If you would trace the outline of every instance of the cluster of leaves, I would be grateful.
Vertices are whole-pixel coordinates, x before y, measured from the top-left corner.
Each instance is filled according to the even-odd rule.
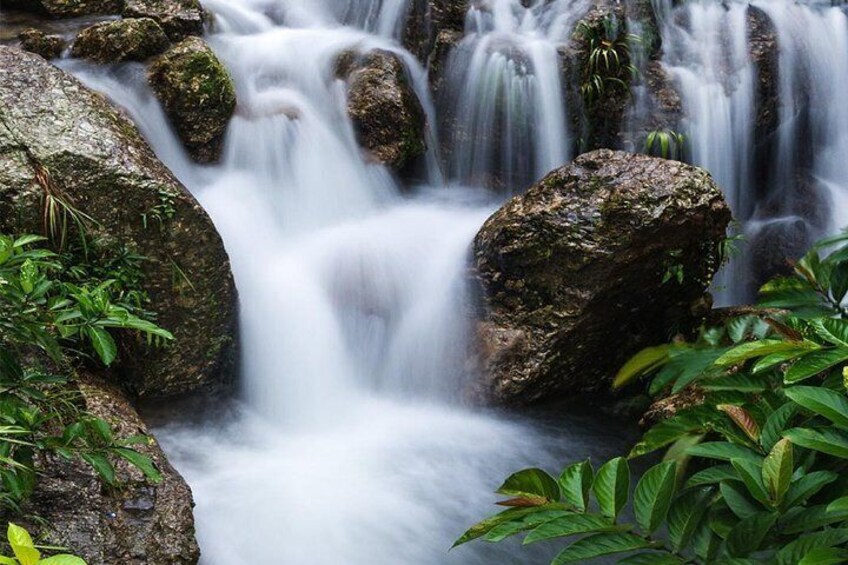
[[[16,511],[33,492],[38,476],[39,454],[50,453],[69,459],[77,457],[86,462],[110,485],[118,483],[113,462],[117,458],[127,460],[152,480],[158,481],[160,476],[151,459],[132,447],[150,441],[147,437],[117,438],[108,422],[84,412],[80,393],[69,382],[79,362],[110,364],[116,359],[118,348],[112,332],[117,330],[132,331],[156,341],[171,340],[171,334],[156,325],[142,306],[147,298],[140,289],[140,258],[123,250],[108,260],[99,260],[94,264],[35,246],[45,238],[34,236],[12,237],[0,234],[0,507]]]
[[[686,140],[684,135],[672,130],[667,129],[651,131],[647,135],[645,141],[645,154],[668,159],[683,161],[685,157],[685,148]]]
[[[570,466],[556,479],[536,468],[512,475],[497,492],[512,497],[502,503],[511,508],[472,527],[457,543],[481,537],[494,542],[526,531],[525,543],[578,536],[552,562],[556,564],[585,561],[607,555],[623,555],[623,564],[760,563],[819,565],[848,562],[848,367],[848,320],[843,306],[848,292],[848,236],[842,235],[819,243],[795,265],[795,275],[772,280],[761,289],[761,307],[730,318],[720,326],[702,330],[694,343],[678,342],[642,350],[619,371],[615,385],[621,387],[641,377],[650,377],[649,393],[662,396],[676,395],[685,407],[651,427],[628,455],[632,459],[666,448],[664,460],[644,473],[630,502],[630,473],[626,458],[612,459],[594,473],[588,461]],[[635,523],[621,517],[633,514]]]
[[[640,41],[639,37],[626,32],[615,17],[609,15],[602,19],[599,25],[580,21],[575,33],[588,44],[588,53],[582,69],[581,93],[586,104],[590,105],[602,97],[608,89],[617,87],[627,89],[627,80],[639,72],[630,62],[630,45]]]
[[[58,554],[42,559],[40,550],[60,551],[64,548],[59,548],[35,545],[27,530],[10,522],[7,529],[7,542],[15,557],[0,556],[0,565],[87,565],[83,559],[69,554]]]

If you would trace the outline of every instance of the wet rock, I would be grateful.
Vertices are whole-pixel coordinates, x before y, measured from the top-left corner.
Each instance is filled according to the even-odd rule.
[[[99,23],[85,29],[77,36],[72,48],[73,57],[87,58],[100,63],[109,63],[129,60],[140,61],[161,53],[167,49],[170,43],[165,33],[155,20],[148,18],[130,18],[121,20]]]
[[[219,158],[225,131],[236,106],[236,96],[234,84],[227,70],[207,44],[200,38],[190,37],[172,48],[153,62],[148,74],[148,82],[160,100],[172,124],[192,157],[198,162],[214,162]]]
[[[49,35],[35,28],[30,28],[21,32],[18,37],[21,43],[21,48],[25,50],[39,55],[46,59],[52,59],[59,58],[66,45],[65,41],[60,35]]]
[[[158,22],[171,41],[177,42],[191,35],[202,35],[204,30],[204,24],[206,20],[206,14],[198,0],[125,0],[122,15],[126,18],[151,18]]]
[[[489,400],[501,404],[526,404],[547,398],[605,389],[622,363],[642,347],[667,341],[672,327],[682,327],[691,321],[690,305],[703,296],[717,265],[717,250],[731,216],[718,187],[704,170],[676,162],[602,149],[579,156],[574,162],[549,174],[524,195],[513,198],[484,223],[474,242],[476,271],[486,306],[479,322],[477,360],[482,373],[481,392]]]
[[[761,139],[774,133],[778,127],[780,118],[779,52],[777,34],[774,24],[766,13],[761,9],[750,5],[747,9],[747,21],[750,53],[756,69],[756,91],[755,98],[756,112],[755,129],[756,133],[755,138]]]
[[[352,120],[359,142],[376,161],[399,170],[411,159],[424,153],[426,149],[425,136],[426,122],[424,112],[407,78],[405,67],[398,56],[388,51],[374,50],[363,55],[353,63],[343,66],[340,70],[346,77],[348,84],[348,99],[347,110]]]
[[[795,217],[767,221],[750,234],[750,242],[747,250],[751,257],[751,274],[750,287],[753,292],[769,279],[778,276],[787,276],[793,273],[792,263],[804,255],[819,234],[803,219]]]
[[[170,464],[154,439],[150,438],[148,443],[134,446],[137,450],[150,456],[164,478],[155,485],[145,479],[139,470],[123,461],[116,462],[116,474],[120,484],[116,489],[105,486],[90,466],[75,460],[69,461],[57,456],[48,456],[40,466],[43,473],[34,495],[24,508],[24,514],[36,515],[44,519],[46,525],[40,532],[49,544],[68,548],[85,559],[91,565],[195,565],[199,558],[192,511],[193,502],[190,488]],[[110,423],[117,437],[124,438],[148,433],[137,412],[118,389],[87,376],[79,388],[83,396],[86,410]],[[34,524],[30,527],[34,531],[39,527]]]
[[[74,78],[35,55],[7,47],[0,47],[0,228],[19,233],[43,233],[44,196],[48,193],[91,217],[96,223],[89,226],[90,237],[100,238],[105,244],[119,243],[147,258],[145,287],[151,299],[150,308],[158,313],[157,322],[175,335],[175,342],[166,348],[150,348],[142,338],[126,335],[121,346],[120,363],[114,375],[132,394],[152,398],[223,388],[230,378],[235,327],[235,289],[225,249],[210,219],[190,194],[159,161],[134,126],[101,95],[91,91]]]
[[[444,32],[450,32],[461,35],[464,29],[465,17],[471,5],[471,0],[414,0],[410,5],[406,26],[403,37],[403,44],[411,52],[418,57],[422,64],[426,64],[431,56],[440,35]]]
[[[15,9],[38,13],[54,18],[68,18],[94,14],[117,14],[121,11],[122,0],[4,0],[3,9]]]

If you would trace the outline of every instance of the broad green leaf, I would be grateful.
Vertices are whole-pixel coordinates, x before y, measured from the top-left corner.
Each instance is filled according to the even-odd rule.
[[[128,448],[115,448],[115,452],[121,457],[129,462],[140,470],[145,476],[149,480],[154,483],[159,483],[162,479],[162,475],[155,466],[152,460],[149,456]]]
[[[745,519],[758,513],[763,509],[749,497],[747,486],[735,481],[724,481],[719,486],[722,497],[732,512],[740,518]]]
[[[723,540],[713,532],[708,519],[702,521],[696,530],[693,539],[693,547],[695,554],[702,562],[709,563],[713,562],[721,547]]]
[[[600,509],[603,515],[613,519],[617,518],[629,495],[630,479],[630,473],[629,466],[624,458],[620,457],[606,462],[598,471],[593,484],[592,489],[599,504]]]
[[[478,538],[486,534],[496,527],[509,521],[513,521],[535,513],[546,512],[552,510],[566,510],[565,506],[561,504],[554,504],[541,507],[517,508],[509,508],[476,524],[470,528],[454,543],[452,547],[456,547]]]
[[[703,488],[688,491],[677,497],[670,508],[667,521],[669,540],[674,550],[679,552],[688,546],[696,529],[701,521],[708,507],[711,495],[711,488]]]
[[[538,526],[554,519],[572,514],[571,512],[563,510],[550,510],[548,511],[541,511],[508,521],[496,526],[483,536],[483,539],[489,542],[498,542],[518,533],[530,530]]]
[[[848,348],[840,347],[830,349],[823,349],[811,352],[801,357],[796,361],[792,365],[787,371],[784,377],[785,384],[793,384],[802,381],[817,375],[826,370],[848,360]]]
[[[109,484],[115,484],[116,479],[114,467],[105,456],[95,453],[83,453],[81,456],[85,461],[89,463],[100,476],[104,480]]]
[[[61,554],[50,557],[39,562],[39,565],[87,565],[85,561],[78,557],[65,554]]]
[[[792,444],[786,438],[778,441],[765,459],[762,466],[762,480],[768,492],[770,500],[776,505],[780,505],[789,489],[793,472],[793,451]]]
[[[822,387],[800,386],[795,386],[785,389],[785,395],[798,404],[811,411],[826,418],[838,426],[848,429],[848,400],[845,395]]]
[[[821,490],[825,486],[833,482],[838,478],[838,474],[828,471],[816,471],[807,474],[793,481],[783,501],[783,507],[786,509],[802,504]]]
[[[524,539],[524,545],[540,541],[579,534],[620,531],[627,528],[625,526],[615,525],[607,517],[591,514],[573,514],[548,521],[534,528]]]
[[[747,410],[739,406],[727,404],[720,404],[715,407],[720,411],[728,415],[733,421],[745,434],[748,438],[755,442],[758,442],[760,433],[759,426],[756,421]]]
[[[622,388],[637,378],[645,375],[656,369],[669,360],[669,351],[672,345],[667,344],[659,346],[649,347],[639,352],[627,361],[619,371],[615,377],[613,384],[614,389]]]
[[[557,555],[552,562],[552,565],[561,565],[566,563],[583,562],[603,556],[650,548],[651,544],[643,538],[629,533],[599,533],[581,539],[573,543]]]
[[[655,466],[648,470],[639,481],[635,490],[633,506],[637,522],[642,530],[647,534],[651,534],[662,524],[666,517],[674,495],[677,466],[675,462],[666,462]]]
[[[592,466],[588,460],[568,466],[564,469],[559,478],[559,485],[564,501],[572,505],[580,511],[584,511],[588,508],[589,496],[594,476]]]
[[[718,483],[727,480],[740,480],[739,474],[732,465],[714,465],[696,473],[689,478],[685,485],[686,488],[690,488]]]
[[[40,552],[36,549],[32,540],[29,534],[25,529],[10,522],[7,529],[7,538],[15,556],[21,565],[37,565],[40,558]]]
[[[848,497],[842,497],[833,501],[828,505],[827,510],[830,512],[839,512],[848,511]]]
[[[780,527],[781,532],[789,535],[810,532],[835,524],[848,521],[848,511],[830,511],[828,506],[824,505],[817,505],[806,508],[798,508],[790,514],[788,514],[781,520]]]
[[[823,547],[814,549],[807,553],[801,560],[798,565],[836,565],[848,562],[848,550],[836,548]]]
[[[685,562],[676,556],[666,552],[646,552],[633,555],[617,561],[618,565],[681,565]]]
[[[833,430],[816,430],[805,428],[794,428],[784,432],[783,437],[789,439],[793,444],[810,449],[831,455],[844,459],[848,459],[848,438],[843,434]]]
[[[46,241],[48,239],[43,236],[28,234],[30,235],[24,235],[15,240],[13,247],[16,248],[20,248],[33,243]]]
[[[108,331],[98,327],[87,327],[85,331],[90,342],[95,351],[104,365],[109,366],[113,362],[117,355],[117,346]]]
[[[812,321],[810,324],[815,331],[817,335],[827,342],[844,348],[848,348],[848,324],[845,320],[834,318],[820,318]]]
[[[809,352],[808,348],[795,351],[789,351],[771,354],[764,357],[757,361],[754,365],[752,371],[754,375],[759,375],[773,368],[782,364],[793,360]]]
[[[756,452],[742,446],[733,444],[726,442],[706,442],[688,449],[687,453],[692,456],[727,461],[734,459],[752,459],[757,461],[761,458]]]
[[[20,562],[15,559],[3,556],[0,556],[0,565],[21,565],[18,563]]]
[[[748,491],[754,499],[763,504],[768,504],[769,498],[766,488],[763,482],[763,469],[761,463],[748,459],[732,459],[731,464],[737,471]]]
[[[760,512],[741,520],[731,532],[727,540],[727,547],[730,554],[735,557],[745,557],[759,550],[766,536],[776,521],[778,516],[776,513],[766,512]]]
[[[713,391],[761,392],[767,389],[767,384],[765,380],[742,372],[736,374],[701,380],[699,384],[704,390]]]
[[[728,367],[742,363],[750,359],[763,357],[770,354],[801,350],[810,348],[810,346],[802,343],[791,342],[775,339],[766,339],[757,341],[748,342],[735,347],[720,356],[715,362],[717,366]]]
[[[779,565],[796,565],[811,551],[815,549],[837,546],[848,542],[848,529],[831,529],[803,536],[791,542],[779,550],[776,555],[776,560]]]
[[[496,492],[503,495],[518,497],[539,498],[549,502],[557,502],[560,497],[559,487],[555,479],[543,470],[535,468],[530,468],[515,473],[510,476],[506,480]]]
[[[766,451],[770,451],[781,438],[783,432],[788,424],[797,412],[797,405],[792,402],[787,402],[775,410],[768,418],[762,430],[761,435],[760,442],[762,446]]]

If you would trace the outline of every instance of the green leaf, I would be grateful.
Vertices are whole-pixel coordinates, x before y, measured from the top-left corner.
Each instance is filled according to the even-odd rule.
[[[848,496],[842,497],[835,500],[830,503],[827,508],[828,512],[839,512],[848,511]]]
[[[691,488],[719,483],[725,480],[740,480],[739,475],[732,465],[714,465],[696,473],[690,477],[686,483],[685,488]]]
[[[552,560],[552,565],[561,565],[566,563],[581,562],[608,555],[650,548],[650,543],[635,535],[627,533],[598,533],[576,541],[561,552]]]
[[[496,493],[516,497],[526,500],[537,506],[558,501],[560,496],[559,487],[555,479],[541,469],[535,468],[530,468],[515,473],[508,477]]]
[[[783,502],[782,506],[786,509],[802,504],[821,490],[825,486],[833,482],[838,478],[838,474],[828,471],[816,471],[807,474],[792,482]]]
[[[748,411],[739,406],[728,404],[718,404],[716,409],[726,414],[745,434],[748,438],[754,442],[758,442],[760,433],[758,424]]]
[[[532,514],[554,510],[565,510],[565,506],[560,504],[547,505],[549,506],[521,508],[509,508],[476,524],[470,528],[454,543],[452,547],[456,547],[478,538],[488,533],[496,527],[507,522],[517,520]]]
[[[761,458],[757,453],[745,447],[725,442],[706,442],[690,448],[686,451],[690,455],[698,457],[728,461],[735,459],[751,459],[757,461]]]
[[[524,531],[530,530],[553,519],[572,514],[571,512],[563,510],[549,510],[534,513],[512,520],[503,523],[493,528],[483,536],[484,540],[490,542],[499,542],[509,537]]]
[[[675,462],[666,462],[655,466],[648,470],[639,481],[635,490],[633,506],[637,522],[644,533],[651,534],[663,523],[668,513],[674,494],[677,466]]]
[[[107,458],[105,456],[95,453],[83,453],[81,456],[85,461],[91,465],[101,478],[111,485],[115,484],[116,477],[114,468]]]
[[[763,509],[748,497],[748,490],[744,485],[734,481],[721,482],[719,486],[722,497],[732,512],[740,518],[744,519],[756,514]]]
[[[794,444],[803,447],[831,455],[844,459],[848,459],[848,440],[845,435],[833,430],[816,430],[805,428],[794,428],[784,432],[783,436],[788,439]]]
[[[588,507],[589,499],[589,495],[594,477],[592,466],[588,460],[568,466],[564,469],[559,478],[559,485],[561,493],[565,501],[581,511],[585,511]]]
[[[154,483],[158,483],[162,481],[162,476],[150,457],[146,455],[129,448],[115,448],[115,452],[121,457],[139,469],[145,476],[149,480]]]
[[[540,541],[579,534],[620,531],[627,528],[625,526],[615,525],[607,517],[591,514],[572,514],[548,521],[536,527],[525,537],[524,544],[528,544]]]
[[[834,318],[822,318],[810,321],[810,324],[815,331],[817,335],[827,342],[844,348],[848,348],[848,324],[845,320]]]
[[[21,565],[37,565],[40,558],[40,552],[36,549],[32,540],[29,534],[25,529],[11,522],[8,524],[7,535],[8,542],[12,549],[15,556]]]
[[[798,565],[836,565],[848,562],[848,550],[835,548],[829,548],[825,547],[814,549],[807,553],[801,560]]]
[[[618,565],[680,565],[685,562],[678,557],[666,552],[646,552],[633,555],[625,558],[618,561]]]
[[[688,491],[677,497],[672,504],[668,516],[667,524],[670,544],[675,551],[680,552],[688,546],[709,505],[711,493],[711,488],[702,488]]]
[[[46,241],[48,239],[43,236],[28,234],[30,235],[24,235],[15,240],[13,247],[16,248],[20,248],[33,243]]]
[[[741,520],[731,532],[727,540],[727,547],[730,554],[735,557],[745,557],[755,552],[759,549],[768,533],[777,520],[777,514],[769,512],[760,512]]]
[[[763,482],[763,469],[761,463],[748,459],[732,459],[731,463],[737,471],[748,491],[753,497],[756,500],[763,504],[768,504],[769,498],[766,488]]]
[[[811,352],[799,358],[787,371],[784,377],[785,384],[793,384],[815,376],[824,371],[848,360],[848,348],[840,347],[830,349],[823,349]]]
[[[848,542],[848,529],[832,529],[803,536],[788,544],[778,551],[776,555],[776,560],[779,565],[796,565],[811,551],[815,549],[840,545]]]
[[[742,363],[750,359],[757,358],[776,353],[809,349],[809,345],[775,339],[766,339],[757,341],[748,342],[735,347],[720,356],[715,362],[717,366],[728,367]]]
[[[838,426],[848,429],[848,401],[844,395],[822,387],[796,386],[785,389],[786,396],[803,407],[826,418]]]
[[[59,554],[40,561],[38,565],[87,565],[83,559],[72,555],[64,554]]]
[[[766,451],[770,451],[781,438],[783,432],[788,424],[797,412],[797,405],[792,402],[787,402],[775,410],[768,418],[762,430],[760,440],[761,445]]]
[[[831,511],[827,505],[817,505],[806,508],[796,508],[794,512],[786,515],[779,525],[782,533],[788,535],[810,532],[838,523],[848,521],[848,511]]]
[[[770,500],[776,505],[780,505],[789,489],[793,472],[793,453],[792,444],[786,439],[780,439],[764,460],[762,467],[762,480],[768,492]]]
[[[599,504],[600,509],[603,515],[613,519],[617,517],[628,499],[630,482],[630,475],[629,466],[624,458],[619,457],[606,462],[598,471],[593,484],[592,489]]]
[[[639,352],[627,361],[625,365],[621,368],[615,377],[613,384],[614,389],[622,388],[637,378],[650,373],[669,360],[669,351],[672,345],[667,344],[662,346],[649,347]]]
[[[109,366],[113,362],[117,355],[117,347],[114,340],[108,332],[102,328],[90,326],[85,328],[86,334],[92,346],[105,366]]]
[[[767,383],[761,378],[756,377],[743,372],[732,375],[709,379],[704,379],[698,384],[705,390],[714,391],[762,392],[767,389]]]

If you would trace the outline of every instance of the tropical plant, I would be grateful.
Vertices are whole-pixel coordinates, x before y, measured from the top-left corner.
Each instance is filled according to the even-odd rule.
[[[69,554],[58,554],[42,559],[40,550],[62,550],[59,548],[35,545],[28,531],[13,523],[9,523],[7,530],[7,541],[15,557],[0,556],[0,565],[87,565],[83,559]]]
[[[636,75],[638,71],[630,62],[630,44],[641,41],[639,37],[626,32],[615,17],[608,15],[598,23],[592,24],[582,21],[577,25],[576,34],[587,43],[587,55],[582,67],[581,93],[587,105],[592,104],[601,97],[608,88],[617,86],[627,89],[627,79]]]
[[[651,131],[647,134],[645,142],[645,152],[646,154],[662,158],[683,161],[685,156],[685,136],[682,134],[669,129]]]
[[[761,289],[761,308],[728,318],[723,324],[702,330],[696,340],[648,348],[637,354],[619,371],[614,386],[622,387],[641,377],[650,377],[649,392],[655,396],[677,395],[682,408],[662,418],[646,432],[628,456],[633,459],[665,448],[664,461],[643,474],[630,501],[630,472],[625,458],[612,459],[594,473],[588,461],[571,465],[557,479],[536,468],[512,475],[497,492],[511,497],[501,503],[511,508],[472,527],[456,544],[479,538],[494,541],[525,532],[524,543],[579,536],[562,550],[552,563],[584,562],[605,555],[623,555],[619,564],[733,563],[819,564],[848,562],[848,372],[848,317],[843,306],[848,292],[848,234],[820,242],[795,265],[795,275],[772,280]],[[622,519],[625,507],[636,520]]]

